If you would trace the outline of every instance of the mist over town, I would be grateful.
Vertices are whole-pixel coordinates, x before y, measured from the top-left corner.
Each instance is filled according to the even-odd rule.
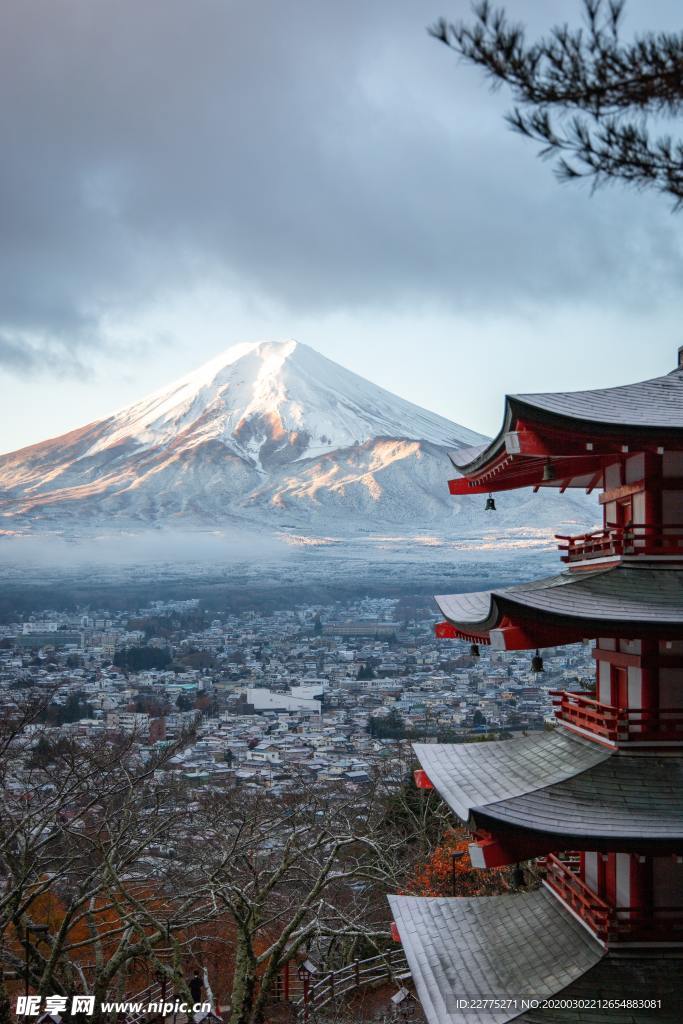
[[[33,0],[0,11],[0,395],[0,1024],[679,1024],[683,1017],[683,345],[681,330],[683,167],[683,40],[679,4],[603,0],[478,2],[260,3]]]

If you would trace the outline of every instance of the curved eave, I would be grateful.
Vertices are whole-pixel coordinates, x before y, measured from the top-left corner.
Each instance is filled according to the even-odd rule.
[[[470,1024],[483,1019],[492,1024],[501,1024],[520,1016],[520,996],[548,998],[579,979],[602,960],[606,951],[552,894],[543,888],[530,893],[470,898],[441,898],[390,896],[389,901],[420,1001],[429,1024]],[[500,1008],[477,1012],[466,1006],[469,1000],[500,999]]]
[[[562,782],[609,759],[610,751],[597,744],[579,739],[564,730],[558,729],[551,732],[503,741],[493,741],[483,744],[415,744],[413,748],[424,771],[442,798],[460,819],[467,822],[475,806],[481,808],[533,792],[544,787]]]
[[[416,744],[414,748],[421,765],[442,798],[461,820],[498,835],[508,832],[558,837],[563,849],[571,839],[584,846],[586,841],[625,842],[636,849],[639,844],[669,847],[677,853],[683,846],[683,805],[679,799],[683,783],[683,756],[650,757],[622,756],[560,729],[552,733],[484,744]]]
[[[655,562],[636,565],[620,565],[585,571],[566,571],[555,576],[511,587],[468,594],[438,595],[435,599],[447,622],[466,637],[479,637],[497,649],[520,650],[569,642],[572,635],[577,639],[606,635],[611,636],[624,635],[622,631],[665,632],[669,640],[683,635],[683,570],[669,567],[662,569]]]
[[[683,828],[673,832],[647,831],[644,835],[637,823],[609,830],[603,828],[599,817],[595,820],[586,819],[583,828],[542,824],[536,821],[530,821],[524,825],[512,825],[489,808],[474,808],[468,826],[473,833],[494,835],[506,850],[530,848],[538,855],[565,850],[613,852],[616,848],[625,853],[634,853],[664,856],[668,855],[683,856]],[[507,861],[511,863],[521,858],[510,856]]]
[[[516,394],[506,397],[509,403],[533,411],[536,416],[554,416],[571,423],[585,425],[587,429],[653,431],[676,432],[683,433],[683,367],[678,366],[670,373],[643,381],[615,387],[569,392]]]
[[[507,828],[560,838],[564,848],[570,838],[584,842],[598,840],[608,844],[623,841],[635,848],[642,844],[670,844],[678,853],[683,845],[683,805],[679,799],[683,783],[683,757],[669,756],[664,758],[611,755],[605,761],[558,783],[486,806],[472,808],[471,814],[478,828],[491,828],[495,833]]]
[[[661,445],[679,450],[683,448],[683,370],[676,370],[672,374],[628,386],[590,391],[559,393],[518,394],[506,396],[503,423],[499,432],[488,444],[451,453],[450,458],[454,467],[465,479],[450,482],[453,494],[477,493],[477,489],[501,490],[524,486],[586,486],[585,476],[603,470],[606,454],[624,449],[638,451],[645,445]],[[513,436],[520,426],[538,429],[545,440],[545,444],[518,447],[518,439]],[[561,485],[543,477],[544,463],[558,457],[558,466],[553,468],[563,479]]]
[[[495,591],[483,591],[470,593],[449,595],[436,595],[434,600],[447,621],[456,627],[460,631],[466,634],[472,633],[485,634],[491,629],[496,627],[500,621],[500,614],[495,599]]]
[[[609,953],[596,965],[557,995],[566,1003],[567,1009],[541,1008],[530,1010],[517,1019],[518,1024],[679,1024],[683,1019],[683,1000],[680,983],[682,958],[668,950],[641,949],[635,957]],[[659,1005],[655,1010],[651,1006],[654,992]],[[630,1000],[632,1005],[617,1009],[626,1000]]]
[[[505,453],[505,434],[511,429],[512,421],[512,412],[509,396],[506,396],[503,424],[498,434],[487,444],[466,449],[462,449],[449,453],[450,460],[456,470],[464,476],[468,477],[475,474],[483,467],[487,466]]]

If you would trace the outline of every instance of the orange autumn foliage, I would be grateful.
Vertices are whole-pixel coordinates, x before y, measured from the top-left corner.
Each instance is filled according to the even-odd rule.
[[[491,895],[509,891],[510,868],[482,869],[472,868],[468,853],[468,847],[471,839],[464,830],[455,828],[446,832],[441,843],[434,851],[429,858],[417,867],[406,889],[406,894],[425,896],[466,896]]]
[[[118,909],[107,897],[97,896],[89,906],[89,918],[85,917],[86,904],[80,906],[71,925],[66,931],[63,941],[64,954],[67,959],[81,967],[86,977],[90,976],[97,945],[104,959],[113,954],[120,940],[123,921]],[[37,896],[30,904],[30,920],[33,925],[46,925],[49,930],[49,940],[33,937],[30,942],[44,953],[47,947],[60,930],[66,911],[65,904],[55,892],[49,890]],[[151,912],[163,918],[169,916],[168,903],[150,885],[137,885],[131,891],[137,901],[146,905]],[[149,970],[146,964],[133,960],[128,965],[126,974],[129,990],[134,991],[149,984]],[[7,929],[4,938],[5,947],[21,961],[25,955],[25,949],[22,926]],[[143,929],[149,933],[153,930],[151,925]],[[121,898],[125,903],[125,895],[121,894]]]
[[[181,967],[184,976],[189,978],[194,971],[207,968],[214,995],[220,1005],[225,1005],[232,988],[237,933],[234,920],[225,912],[204,923],[181,929],[176,926],[172,928],[173,939],[182,946]],[[82,916],[67,930],[64,943],[66,957],[81,967],[86,978],[92,981],[92,968],[97,944],[100,948],[104,959],[113,954],[121,938],[122,917],[116,907],[101,896],[93,902],[89,922]],[[64,919],[65,905],[58,895],[48,891],[36,897],[31,904],[30,921],[35,925],[47,925],[51,936],[57,933]],[[143,903],[159,922],[173,921],[173,903],[150,883],[138,883],[131,886],[130,893],[137,903]],[[125,991],[129,996],[143,990],[155,980],[154,966],[144,956],[128,962],[125,973]],[[10,928],[5,935],[6,948],[23,962],[24,948],[21,931]],[[278,928],[270,926],[256,937],[253,946],[255,955],[263,953],[278,937]],[[154,950],[160,960],[170,965],[172,952],[164,939]],[[7,986],[11,999],[23,992],[24,978],[8,982]],[[42,937],[33,936],[31,942],[45,953],[47,947]],[[257,978],[263,974],[267,964],[261,964],[257,971]],[[154,929],[150,923],[144,929],[149,935]],[[120,893],[120,898],[125,903],[125,893]]]

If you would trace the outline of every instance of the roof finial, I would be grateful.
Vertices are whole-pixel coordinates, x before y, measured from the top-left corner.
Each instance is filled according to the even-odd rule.
[[[678,347],[678,369],[683,368],[683,345]]]

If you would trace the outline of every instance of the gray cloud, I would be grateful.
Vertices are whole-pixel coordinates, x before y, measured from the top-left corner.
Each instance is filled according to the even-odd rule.
[[[0,363],[17,370],[35,370],[42,351],[69,369],[68,354],[102,343],[106,321],[134,314],[171,292],[209,282],[303,312],[395,308],[418,303],[438,309],[477,310],[573,303],[646,306],[680,285],[682,265],[679,218],[672,217],[665,200],[610,190],[593,199],[575,189],[560,188],[527,144],[507,133],[501,120],[505,97],[488,93],[482,79],[427,36],[424,26],[441,14],[464,14],[465,6],[419,0],[256,2],[228,3],[223,0],[116,0],[36,0],[4,6],[0,36],[0,203]],[[539,21],[538,4],[510,0],[510,10]],[[543,5],[547,22],[568,17],[566,2]]]
[[[47,372],[53,376],[62,377],[78,374],[81,378],[90,376],[90,368],[79,359],[73,345],[56,342],[53,337],[33,339],[29,341],[25,335],[19,334],[12,337],[0,332],[0,366],[15,373],[28,374]]]

